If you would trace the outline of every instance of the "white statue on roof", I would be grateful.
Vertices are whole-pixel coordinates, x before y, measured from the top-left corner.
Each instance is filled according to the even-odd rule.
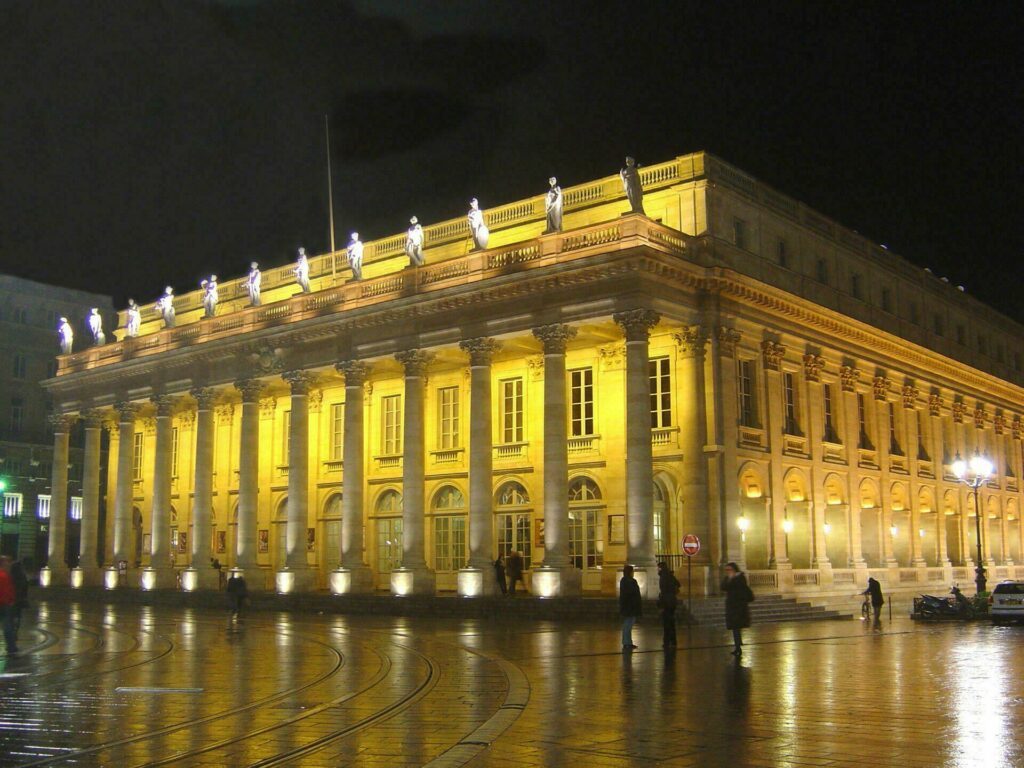
[[[61,354],[70,354],[73,349],[73,343],[74,333],[71,325],[66,317],[61,317],[57,329],[59,337],[60,347]]]
[[[211,318],[215,316],[216,308],[219,298],[216,275],[211,275],[210,279],[201,281],[201,288],[204,288],[203,302],[206,318]]]
[[[348,263],[352,271],[352,280],[360,280],[362,276],[361,273],[364,246],[360,239],[358,232],[352,232],[346,252]]]
[[[127,337],[132,338],[138,336],[141,324],[141,312],[134,299],[129,298],[126,313],[126,323],[125,328]]]
[[[164,321],[164,328],[173,328],[175,325],[175,314],[173,288],[171,286],[167,286],[164,293],[156,302],[156,306]]]
[[[483,212],[480,210],[478,200],[474,197],[470,202],[470,207],[467,217],[471,235],[475,249],[486,249],[489,241],[489,231],[484,219]]]
[[[545,233],[561,232],[562,226],[563,195],[555,176],[549,177],[550,188],[546,196],[545,204],[546,216],[546,228]]]
[[[309,278],[309,266],[307,256],[304,247],[299,247],[296,265],[293,271],[296,276],[296,279],[302,290],[302,293],[311,293]]]
[[[407,232],[407,238],[405,246],[405,251],[410,260],[410,264],[414,266],[421,266],[425,263],[424,252],[424,234],[422,226],[420,225],[416,216],[412,216],[410,220],[410,226]]]
[[[622,180],[624,191],[631,208],[631,213],[639,213],[646,216],[643,206],[643,195],[642,184],[639,169],[636,165],[635,159],[631,157],[626,157],[626,166],[620,170],[620,176]]]
[[[249,295],[251,306],[260,306],[261,302],[261,272],[258,267],[258,263],[254,261],[251,264],[250,271],[246,283],[247,290]]]
[[[87,318],[87,323],[93,338],[93,342],[94,346],[100,346],[105,344],[105,335],[102,326],[102,317],[99,312],[98,308],[94,307],[91,310]]]

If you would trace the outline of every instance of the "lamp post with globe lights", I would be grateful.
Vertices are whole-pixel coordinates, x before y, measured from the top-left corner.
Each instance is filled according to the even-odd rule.
[[[980,509],[979,490],[992,474],[994,469],[992,462],[976,451],[968,463],[957,454],[951,468],[958,480],[974,490],[976,521],[976,541],[977,545],[976,584],[977,594],[982,594],[986,589],[985,571],[983,563],[980,516]]]

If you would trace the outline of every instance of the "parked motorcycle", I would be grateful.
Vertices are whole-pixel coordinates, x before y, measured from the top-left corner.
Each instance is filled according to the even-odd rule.
[[[920,618],[929,619],[968,619],[973,618],[975,611],[970,599],[965,596],[955,584],[950,592],[954,597],[952,603],[948,598],[931,595],[923,595],[915,600],[915,612]]]

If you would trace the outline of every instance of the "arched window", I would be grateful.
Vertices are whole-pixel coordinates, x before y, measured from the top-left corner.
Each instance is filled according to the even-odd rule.
[[[529,497],[525,488],[519,483],[515,481],[509,481],[501,486],[497,494],[497,504],[500,506],[521,506],[529,503]]]
[[[569,502],[581,502],[599,500],[601,499],[601,494],[596,484],[590,478],[582,477],[569,482]]]
[[[401,514],[403,506],[401,494],[394,490],[386,490],[379,498],[376,507],[376,513],[379,515],[394,515]]]
[[[441,487],[434,495],[432,505],[433,514],[432,518],[434,567],[436,571],[455,571],[464,566],[466,558],[466,528],[467,518],[463,511],[465,507],[465,499],[463,493],[455,487],[450,485]]]
[[[667,519],[667,505],[664,493],[659,483],[654,482],[652,492],[653,531],[653,535],[655,550],[657,554],[665,553],[665,540],[666,536],[665,523]]]
[[[601,500],[602,496],[595,482],[583,476],[569,481],[569,540],[571,561],[575,567],[591,569],[601,567],[603,563],[603,535],[601,523],[601,508],[594,503]]]
[[[403,498],[397,491],[389,489],[383,492],[378,499],[375,508],[377,518],[375,522],[376,537],[377,571],[382,574],[389,573],[401,565],[403,553],[403,521],[401,515],[403,507]]]
[[[324,517],[332,518],[342,516],[342,500],[343,498],[341,493],[333,493],[327,500],[324,506]]]
[[[519,552],[523,561],[523,567],[528,570],[531,566],[532,550],[532,513],[522,508],[530,503],[529,494],[523,485],[516,481],[506,481],[498,490],[496,497],[495,524],[497,535],[497,550],[506,560],[513,551]]]
[[[453,486],[444,486],[435,493],[433,500],[433,509],[437,511],[444,511],[454,509],[460,509],[465,507],[465,502],[463,493]]]

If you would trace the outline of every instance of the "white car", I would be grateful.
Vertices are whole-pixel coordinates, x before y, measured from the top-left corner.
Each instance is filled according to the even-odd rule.
[[[1008,621],[1024,620],[1024,582],[1016,581],[1007,581],[996,585],[990,597],[990,613],[993,623],[998,624]]]

